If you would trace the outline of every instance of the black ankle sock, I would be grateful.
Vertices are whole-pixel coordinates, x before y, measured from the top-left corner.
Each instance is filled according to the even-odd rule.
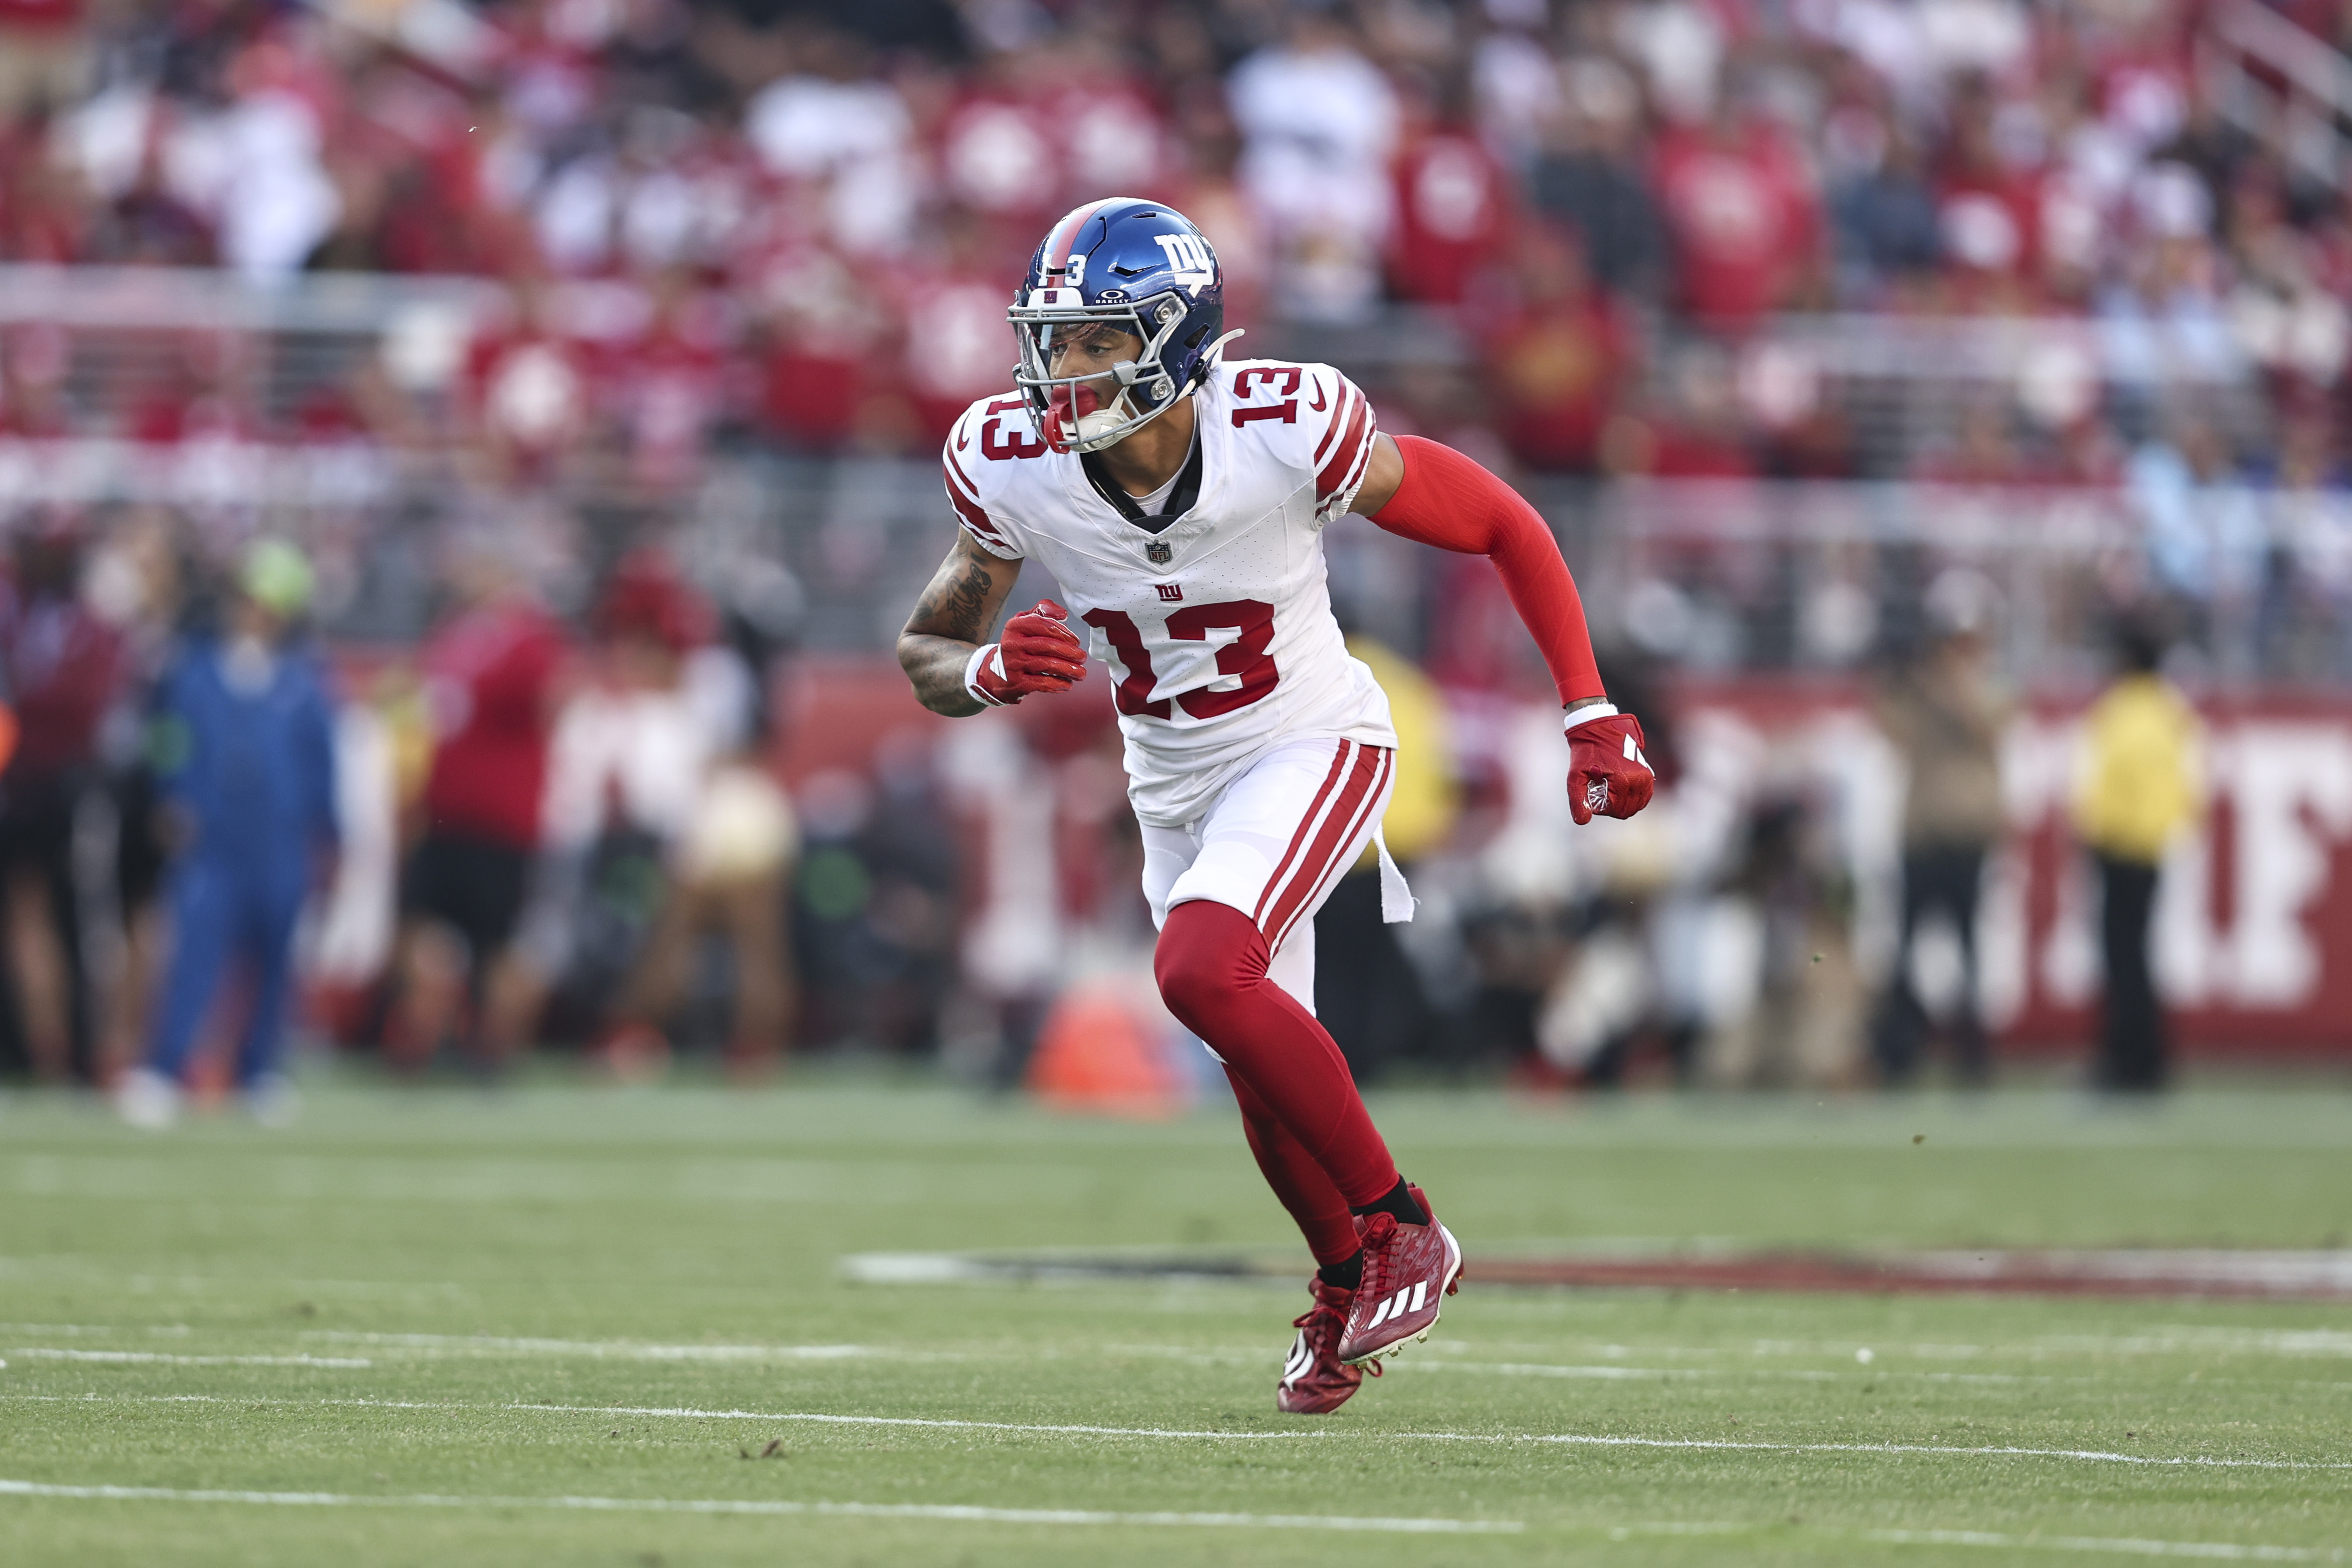
[[[1326,1285],[1352,1291],[1360,1287],[1364,1264],[1364,1255],[1360,1249],[1342,1262],[1320,1265],[1317,1271],[1317,1278]]]
[[[1351,1206],[1351,1212],[1359,1216],[1381,1212],[1389,1213],[1402,1223],[1425,1225],[1430,1222],[1430,1217],[1412,1197],[1403,1178],[1400,1176],[1394,1187],[1378,1201],[1370,1205],[1359,1207]]]

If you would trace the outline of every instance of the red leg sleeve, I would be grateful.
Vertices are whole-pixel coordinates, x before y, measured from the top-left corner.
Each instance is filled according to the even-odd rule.
[[[1266,1182],[1299,1228],[1318,1266],[1343,1262],[1361,1249],[1350,1207],[1327,1175],[1240,1075],[1228,1066],[1227,1073],[1241,1110],[1246,1139]]]
[[[1456,552],[1484,554],[1493,561],[1520,617],[1538,645],[1563,705],[1606,695],[1597,669],[1580,597],[1547,523],[1522,497],[1476,462],[1438,443],[1409,435],[1394,438],[1404,459],[1404,476],[1393,497],[1371,520],[1388,532]]]
[[[1265,936],[1245,914],[1214,901],[1195,900],[1178,904],[1166,918],[1155,953],[1155,973],[1162,995],[1173,1014],[1210,1045],[1348,1204],[1369,1207],[1392,1191],[1399,1178],[1389,1152],[1360,1099],[1341,1051],[1312,1014],[1265,976],[1270,955]],[[1304,1228],[1310,1218],[1293,1210]]]

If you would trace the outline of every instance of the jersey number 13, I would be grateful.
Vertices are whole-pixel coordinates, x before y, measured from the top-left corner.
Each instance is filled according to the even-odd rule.
[[[1274,607],[1257,600],[1187,606],[1165,617],[1164,636],[1170,641],[1205,642],[1211,629],[1238,628],[1241,635],[1217,651],[1216,666],[1221,676],[1239,677],[1239,686],[1226,691],[1200,687],[1178,695],[1172,701],[1195,719],[1210,719],[1254,704],[1275,689],[1280,672],[1267,652],[1274,635]],[[1085,622],[1103,632],[1124,674],[1116,687],[1115,703],[1120,715],[1171,718],[1171,700],[1150,700],[1158,680],[1144,632],[1127,612],[1097,608],[1082,616]]]

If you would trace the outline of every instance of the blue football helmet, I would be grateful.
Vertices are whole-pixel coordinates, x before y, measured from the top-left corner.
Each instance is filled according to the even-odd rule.
[[[1021,346],[1015,382],[1047,444],[1056,452],[1090,452],[1113,444],[1165,412],[1206,377],[1223,342],[1241,334],[1223,332],[1223,278],[1213,247],[1196,225],[1167,205],[1135,198],[1113,198],[1082,204],[1054,225],[1035,253],[1009,316]],[[1107,403],[1097,390],[1104,372],[1058,377],[1053,373],[1055,339],[1101,323],[1134,335],[1142,347],[1135,360],[1116,364],[1109,375],[1117,392]]]

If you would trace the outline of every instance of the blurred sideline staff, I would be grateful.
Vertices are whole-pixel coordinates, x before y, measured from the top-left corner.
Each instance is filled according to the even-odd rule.
[[[117,1103],[132,1124],[158,1128],[175,1120],[189,1058],[233,960],[249,970],[248,1010],[235,1065],[236,1082],[260,1120],[280,1123],[292,1113],[292,1092],[281,1066],[291,987],[296,922],[308,894],[324,882],[339,841],[333,726],[327,676],[298,629],[314,582],[309,561],[293,546],[265,538],[246,551],[222,631],[190,635],[164,672],[156,700],[153,750],[166,839],[177,852],[167,879],[173,945],[146,1063],[125,1075]]]
[[[1927,596],[1928,639],[1882,687],[1875,705],[1879,723],[1908,770],[1902,828],[1902,921],[1892,968],[1872,1031],[1872,1052],[1884,1082],[1896,1086],[1916,1077],[1932,1023],[1913,972],[1918,939],[1930,919],[1944,918],[1957,940],[1961,968],[1949,1018],[1956,1071],[1963,1085],[1982,1086],[1991,1079],[1990,1057],[1978,1001],[1977,915],[1984,861],[2005,829],[1999,749],[2007,711],[1992,687],[1988,666],[1995,590],[1980,574],[1954,569],[1936,579]]]
[[[433,747],[414,844],[402,877],[394,1001],[385,1036],[387,1061],[404,1071],[421,1071],[446,1043],[457,1043],[485,1070],[496,1070],[523,1041],[535,1022],[550,976],[516,940],[539,866],[551,733],[566,680],[569,652],[562,629],[531,592],[510,543],[478,527],[459,532],[451,542],[446,575],[457,610],[427,643],[420,659]]]
[[[13,580],[0,588],[0,669],[16,720],[16,746],[0,778],[0,910],[5,910],[7,978],[15,1005],[5,1010],[16,1033],[16,1044],[40,1081],[98,1080],[81,883],[75,862],[76,829],[85,798],[97,785],[100,727],[119,687],[121,640],[117,632],[83,603],[79,592],[85,540],[77,521],[54,513],[31,519],[15,538]]]
[[[581,894],[566,900],[562,1003],[606,1021],[599,1038],[603,1063],[624,1078],[658,1071],[671,1058],[670,1030],[697,980],[701,936],[721,934],[730,960],[731,1012],[722,1057],[732,1076],[752,1080],[772,1070],[785,1049],[797,1000],[788,948],[788,877],[797,853],[797,829],[790,803],[760,757],[768,734],[767,673],[780,620],[797,613],[797,605],[763,607],[759,563],[745,563],[723,616],[657,547],[640,547],[618,562],[592,616],[597,637],[593,677],[567,706],[555,731],[548,813],[554,856]]]
[[[2146,1092],[2163,1088],[2168,1068],[2166,1022],[2149,967],[2148,935],[2164,852],[2175,836],[2202,812],[2200,732],[2194,712],[2180,692],[2158,674],[2165,642],[2153,625],[2128,622],[2118,635],[2120,672],[2087,716],[2075,808],[2076,831],[2098,867],[2102,896],[2101,935],[2106,988],[2093,1084],[2110,1092]]]

